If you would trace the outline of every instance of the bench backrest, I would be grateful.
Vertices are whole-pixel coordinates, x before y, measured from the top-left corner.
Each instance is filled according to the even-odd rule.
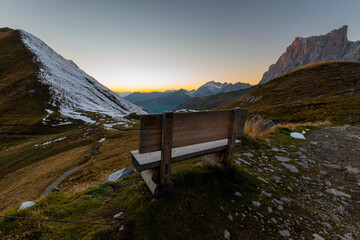
[[[194,112],[188,113],[174,113],[173,118],[172,143],[172,147],[178,147],[224,139],[228,138],[234,123],[234,117],[233,110],[222,110],[220,111]],[[146,153],[161,150],[163,114],[152,114],[150,115],[141,115],[139,149],[139,153]],[[240,120],[237,124],[244,127],[247,111],[246,109],[239,109],[236,111],[240,111]],[[242,135],[243,127],[239,127],[235,135],[240,136]]]

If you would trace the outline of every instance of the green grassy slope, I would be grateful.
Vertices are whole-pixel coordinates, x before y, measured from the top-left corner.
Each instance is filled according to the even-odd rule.
[[[360,63],[340,62],[329,62],[327,63],[317,63],[308,65],[292,71],[273,80],[265,84],[237,100],[227,105],[219,108],[226,108],[241,107],[249,109],[249,116],[260,115],[264,118],[271,119],[277,121],[297,122],[318,121],[329,120],[336,123],[360,123]]]
[[[31,53],[21,41],[20,31],[3,28],[0,31],[0,115],[0,133],[21,132],[38,132],[42,130],[37,127],[46,115],[45,109],[50,97],[48,92],[48,88],[39,82],[37,77],[39,68],[33,61],[33,57]]]

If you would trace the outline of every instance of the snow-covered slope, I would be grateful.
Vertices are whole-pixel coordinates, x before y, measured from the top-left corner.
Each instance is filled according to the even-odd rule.
[[[79,68],[74,62],[67,60],[57,53],[38,38],[20,29],[22,40],[27,47],[35,56],[34,61],[39,64],[40,68],[39,77],[43,84],[49,85],[51,96],[50,104],[59,108],[59,112],[65,117],[80,119],[86,122],[93,123],[93,120],[84,115],[84,111],[105,114],[112,117],[118,118],[133,112],[140,114],[145,114],[146,112],[138,106],[131,103],[110,90],[98,82]]]

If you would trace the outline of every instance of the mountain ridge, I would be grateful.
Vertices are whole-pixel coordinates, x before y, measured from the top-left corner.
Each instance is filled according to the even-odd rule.
[[[52,127],[56,125],[69,124],[72,120],[90,123],[95,123],[92,115],[105,115],[111,118],[120,118],[133,112],[140,113],[146,113],[144,110],[117,95],[80,69],[73,61],[65,59],[37,37],[23,30],[15,30],[8,28],[0,28],[0,92],[2,96],[0,103],[0,120],[1,132],[11,132],[15,129],[22,129],[18,131],[41,131],[37,127]]]
[[[347,38],[348,25],[344,25],[343,27],[333,30],[325,35],[306,37],[308,38],[300,37],[296,37],[292,43],[292,44],[287,47],[285,52],[279,57],[275,64],[270,65],[268,71],[266,71],[258,84],[263,84],[290,71],[302,66],[312,63],[317,62],[343,61],[346,62],[360,62],[360,41],[351,42]]]

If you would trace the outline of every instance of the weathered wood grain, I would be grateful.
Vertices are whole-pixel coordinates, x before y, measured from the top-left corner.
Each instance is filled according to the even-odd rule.
[[[173,112],[165,112],[163,113],[162,122],[162,133],[161,154],[160,175],[160,185],[165,185],[170,183],[171,167],[170,163],[171,159],[172,148],[173,136],[174,114]]]
[[[220,111],[201,112],[189,113],[179,113],[174,115],[173,136],[172,147],[178,147],[227,138],[229,134],[229,128],[231,120],[231,110],[224,110]],[[141,115],[140,137],[139,152],[143,153],[161,150],[162,122],[162,115]]]

